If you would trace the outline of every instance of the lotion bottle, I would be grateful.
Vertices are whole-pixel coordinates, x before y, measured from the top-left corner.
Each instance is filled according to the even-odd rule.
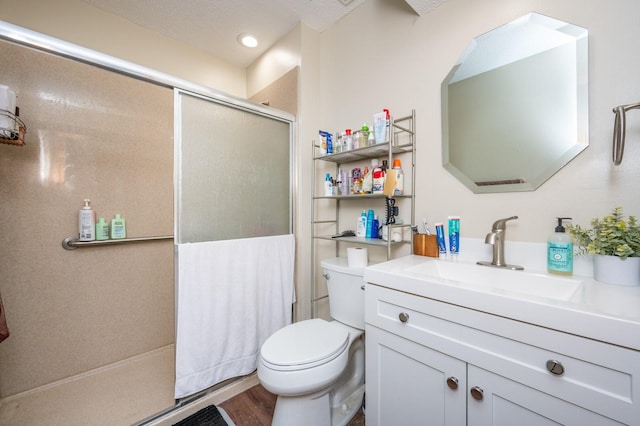
[[[572,219],[567,217],[557,217],[558,223],[554,233],[549,236],[547,247],[547,268],[549,273],[564,275],[572,275],[573,271],[573,240],[571,236],[566,233],[562,221]]]
[[[109,238],[109,225],[106,221],[105,218],[101,217],[96,225],[96,240],[108,240]]]
[[[121,218],[120,214],[116,214],[114,218],[112,219],[111,224],[111,239],[122,239],[126,238],[126,230],[125,219]]]
[[[369,209],[367,213],[366,220],[366,226],[365,237],[368,238],[372,238],[373,232],[373,225],[375,216],[373,210]]]
[[[356,229],[356,237],[366,237],[367,221],[367,214],[365,210],[363,210],[361,214],[358,218]]]
[[[96,219],[95,212],[91,207],[89,199],[83,199],[83,205],[79,212],[79,241],[93,241],[96,239],[95,233]]]
[[[325,176],[324,187],[324,196],[332,196],[333,194],[333,186],[331,178],[331,175],[327,172]]]
[[[404,173],[401,166],[401,159],[393,159],[393,170],[396,174],[396,182],[393,195],[404,195]]]

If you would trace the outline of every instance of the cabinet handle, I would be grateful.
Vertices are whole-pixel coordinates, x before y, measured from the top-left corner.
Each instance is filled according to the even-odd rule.
[[[403,323],[404,323],[408,322],[409,318],[409,314],[403,312],[399,314],[399,320]]]
[[[330,275],[328,273],[324,273],[323,275],[322,273],[323,278],[325,278],[325,280],[329,280],[330,279]]]
[[[483,389],[477,386],[474,386],[470,391],[471,394],[473,398],[479,401],[481,401],[483,398]]]
[[[450,389],[455,390],[458,388],[458,379],[452,376],[452,377],[447,378],[447,384]]]
[[[548,360],[546,363],[546,367],[549,372],[557,376],[559,376],[563,375],[564,371],[564,367],[560,361],[554,360]]]
[[[361,291],[362,289],[364,291],[365,289],[365,285],[362,285],[361,287]]]

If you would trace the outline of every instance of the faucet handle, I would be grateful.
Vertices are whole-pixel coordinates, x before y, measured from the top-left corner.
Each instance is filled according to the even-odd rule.
[[[511,216],[511,217],[500,219],[494,222],[492,226],[492,232],[503,231],[506,229],[506,222],[510,220],[518,219],[518,216]]]

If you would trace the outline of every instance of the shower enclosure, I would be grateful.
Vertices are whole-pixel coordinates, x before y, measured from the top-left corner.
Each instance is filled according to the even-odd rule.
[[[228,231],[249,233],[277,226],[290,229],[290,186],[280,196],[272,192],[269,198],[277,201],[276,210],[260,218],[254,230],[246,225],[243,214],[229,204],[236,199],[257,207],[263,201],[228,187],[236,182],[225,167],[234,159],[241,160],[245,154],[232,154],[240,142],[230,136],[251,136],[244,148],[272,146],[271,130],[260,131],[263,122],[284,124],[288,157],[276,166],[258,160],[271,173],[290,179],[289,170],[292,117],[276,111],[15,26],[0,22],[0,51],[5,59],[0,65],[1,82],[17,91],[20,115],[28,128],[25,147],[0,146],[1,234],[0,268],[3,272],[0,288],[12,337],[0,343],[0,424],[98,424],[108,418],[111,424],[133,424],[176,405],[173,395],[174,375],[174,247],[171,240],[153,240],[137,244],[120,244],[64,250],[61,244],[66,237],[77,235],[77,213],[83,198],[90,198],[98,216],[109,220],[118,212],[127,220],[127,237],[147,237],[174,234],[174,127],[181,123],[174,117],[176,96],[212,105],[214,112],[196,107],[188,120],[203,120],[205,131],[222,149],[214,149],[213,159],[197,153],[195,159],[214,174],[194,206],[204,208],[219,237]],[[213,125],[239,112],[241,130],[212,137]],[[238,177],[248,181],[253,157]]]

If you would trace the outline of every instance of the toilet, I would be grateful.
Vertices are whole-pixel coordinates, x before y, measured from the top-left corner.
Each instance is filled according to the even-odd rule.
[[[322,261],[321,265],[328,289],[330,314],[333,320],[313,319],[297,322],[279,330],[269,337],[262,346],[259,354],[257,373],[263,387],[278,396],[272,421],[272,426],[297,425],[320,425],[343,426],[354,416],[362,405],[364,396],[365,361],[364,346],[364,293],[363,268],[349,268],[346,258],[333,258]]]

